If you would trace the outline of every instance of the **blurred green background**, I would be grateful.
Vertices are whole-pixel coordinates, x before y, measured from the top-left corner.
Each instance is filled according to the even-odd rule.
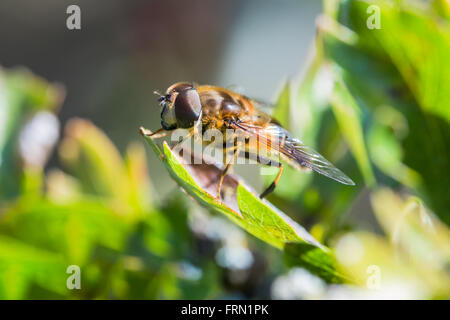
[[[0,4],[0,259],[0,299],[227,299],[362,299],[366,298],[437,299],[450,298],[450,59],[450,4],[447,0],[421,1],[335,1],[139,1],[79,2],[53,1],[41,3],[3,0]],[[346,187],[318,175],[286,170],[276,191],[267,199],[306,229],[333,254],[333,264],[315,265],[300,248],[290,244],[280,250],[250,235],[211,208],[203,207],[182,192],[137,132],[141,125],[153,130],[159,128],[159,108],[152,93],[178,81],[243,87],[245,94],[275,103],[274,115],[286,127],[356,181],[356,187]],[[262,176],[257,166],[243,165],[236,169],[258,191],[274,177]],[[82,30],[66,29],[67,5],[80,5]],[[79,265],[81,272],[81,289],[67,289],[68,266]],[[350,280],[336,283],[313,270],[332,266]],[[380,29],[369,29],[367,21],[379,13]]]

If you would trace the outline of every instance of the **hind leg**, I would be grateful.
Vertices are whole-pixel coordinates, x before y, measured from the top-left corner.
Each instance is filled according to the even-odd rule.
[[[219,182],[217,188],[217,193],[215,198],[216,200],[220,200],[221,198],[221,189],[223,182],[224,179],[226,175],[230,169],[233,163],[235,162],[240,150],[241,145],[237,143],[235,147],[233,147],[234,151],[232,159],[230,160],[222,171],[220,175]],[[225,148],[224,154],[226,153],[226,149]]]
[[[273,192],[277,185],[280,179],[284,169],[282,163],[262,157],[254,153],[246,152],[245,152],[243,156],[248,159],[255,159],[258,163],[274,167],[278,167],[279,171],[273,182],[261,193],[260,197],[261,199],[265,197],[272,192]]]
[[[277,165],[279,169],[279,171],[273,182],[261,193],[260,197],[261,199],[265,197],[272,192],[273,192],[279,181],[283,172],[284,168],[282,164],[281,163],[277,163]]]

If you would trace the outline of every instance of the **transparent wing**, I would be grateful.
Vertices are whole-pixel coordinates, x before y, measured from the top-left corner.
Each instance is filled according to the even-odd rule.
[[[296,161],[300,163],[300,165],[305,166],[321,174],[339,182],[348,185],[356,185],[347,175],[337,168],[315,150],[303,144],[300,140],[293,138],[289,138],[286,142],[281,148],[282,149],[282,153],[291,158],[295,158]]]
[[[236,122],[236,127],[249,133],[256,136],[260,144],[264,144],[269,148],[276,150],[301,167],[305,167],[341,183],[348,185],[355,185],[355,183],[346,175],[327,160],[315,150],[303,144],[300,140],[295,138],[286,130],[277,124],[273,123],[264,124],[256,124],[248,122]]]
[[[276,107],[276,104],[271,103],[263,100],[251,97],[249,97],[245,94],[245,90],[244,87],[234,84],[227,86],[226,89],[230,90],[242,96],[246,99],[248,100],[258,109],[268,113],[271,114]]]
[[[276,104],[275,104],[265,101],[258,99],[246,97],[256,108],[264,112],[272,115],[276,107]]]
[[[245,89],[244,87],[237,84],[232,84],[227,86],[226,85],[225,89],[232,91],[241,95],[245,95]]]

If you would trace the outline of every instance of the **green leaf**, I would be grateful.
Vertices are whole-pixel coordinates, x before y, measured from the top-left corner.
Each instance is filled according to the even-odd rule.
[[[450,171],[450,130],[448,100],[448,68],[450,64],[442,55],[448,56],[449,25],[447,21],[436,19],[431,8],[424,10],[418,10],[413,1],[407,1],[408,5],[379,0],[375,3],[381,7],[381,29],[369,30],[366,25],[367,16],[366,9],[373,1],[352,1],[350,5],[342,7],[338,16],[349,18],[345,21],[346,27],[331,19],[322,19],[319,25],[321,38],[325,56],[342,70],[342,78],[348,91],[357,102],[366,120],[374,120],[382,125],[387,125],[395,134],[395,138],[400,144],[401,162],[391,168],[390,177],[394,168],[404,168],[403,173],[397,170],[395,179],[409,186],[415,184],[415,190],[442,220],[450,225],[450,198],[448,192],[450,185],[450,176],[442,173]],[[380,120],[379,114],[384,114],[387,105],[405,121],[386,121],[387,114]],[[370,156],[379,163],[382,154]],[[380,148],[370,148],[375,152],[386,151]],[[390,142],[377,141],[378,145]]]
[[[364,18],[368,6],[372,4],[372,1],[362,1],[354,2],[349,8],[348,13],[351,17],[355,28],[362,38],[373,39],[386,53],[395,66],[422,109],[441,117],[450,122],[450,114],[448,110],[450,85],[449,77],[450,67],[448,60],[450,53],[450,24],[444,20],[436,19],[432,8],[425,8],[417,6],[414,1],[407,1],[403,4],[397,3],[393,6],[392,1],[378,0],[377,4],[380,8],[381,29],[370,30],[366,27]]]
[[[278,99],[276,103],[276,108],[272,116],[281,123],[282,126],[288,130],[290,130],[291,122],[290,108],[291,106],[291,98],[290,81],[287,81],[282,88],[281,92],[278,96]]]
[[[53,111],[58,107],[62,100],[64,92],[60,86],[50,83],[25,69],[5,70],[0,67],[0,182],[0,199],[7,199],[17,195],[20,191],[20,182],[23,175],[24,165],[17,161],[18,153],[18,139],[20,132],[27,120],[31,118],[36,112],[44,110]]]
[[[61,255],[50,251],[40,249],[4,235],[0,235],[0,299],[23,299],[32,285],[37,285],[43,288],[62,294],[67,292],[65,281],[67,277],[66,270],[66,266]]]
[[[448,273],[447,267],[447,263],[450,259],[450,229],[433,215],[424,205],[420,198],[402,195],[402,196],[387,188],[379,189],[372,195],[371,203],[376,217],[384,231],[396,246],[400,247],[407,252],[411,261],[415,260],[419,264],[423,264],[425,268],[433,269],[436,272]],[[393,215],[392,212],[399,213]]]
[[[312,273],[319,276],[327,282],[330,283],[338,283],[353,282],[347,277],[338,271],[337,270],[337,264],[332,254],[324,255],[320,249],[307,243],[286,243],[284,250],[284,260],[288,266],[292,267],[297,266],[301,266],[303,267]]]
[[[67,124],[65,130],[65,136],[59,148],[60,157],[65,166],[80,180],[85,191],[91,194],[114,197],[118,199],[128,199],[130,189],[124,162],[118,150],[105,134],[89,121],[82,119],[72,119]]]
[[[372,125],[368,134],[368,145],[372,159],[375,165],[386,174],[405,185],[412,188],[417,188],[421,182],[420,176],[413,170],[401,162],[401,159],[403,155],[403,151],[399,142],[389,129],[389,127],[378,125]],[[387,108],[383,110],[388,110]]]
[[[299,241],[311,243],[315,246],[323,248],[309,233],[283,213],[265,201],[263,201],[256,195],[247,189],[243,184],[239,184],[237,192],[238,205],[242,216],[237,222],[241,227],[260,239],[277,247],[282,248],[285,243],[291,241]]]
[[[65,257],[73,263],[82,265],[88,261],[92,253],[92,249],[98,244],[116,250],[123,249],[125,238],[129,231],[130,226],[125,219],[114,213],[110,207],[102,202],[87,198],[73,203],[57,204],[44,200],[33,202],[22,199],[13,207],[4,213],[3,219],[0,223],[0,233],[18,240],[26,244],[35,246],[48,251],[64,253]]]
[[[349,145],[352,152],[355,157],[366,182],[367,186],[373,186],[375,182],[374,176],[365,145],[361,122],[358,114],[359,108],[351,95],[346,88],[344,84],[339,81],[336,81],[331,100],[332,107],[342,133]]]
[[[198,165],[186,164],[181,156],[175,154],[165,141],[161,150],[152,139],[146,136],[150,131],[141,128],[141,133],[157,156],[161,159],[172,178],[192,197],[207,208],[222,214],[251,234],[265,242],[280,249],[284,247],[286,243],[295,242],[306,244],[318,249],[315,254],[324,261],[331,258],[329,250],[314,239],[306,230],[265,200],[261,200],[250,188],[234,176],[228,175],[224,181],[224,187],[232,189],[231,196],[226,193],[222,201],[216,201],[213,191],[216,186],[210,186],[211,180],[201,180],[208,169],[212,176],[217,177],[221,170],[216,166],[204,164]],[[305,260],[300,265],[305,265],[309,262]],[[319,270],[311,267],[312,271]]]

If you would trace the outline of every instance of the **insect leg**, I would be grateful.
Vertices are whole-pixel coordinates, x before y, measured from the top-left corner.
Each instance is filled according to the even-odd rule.
[[[153,138],[161,138],[167,135],[168,132],[163,128],[161,128],[154,132],[151,132],[147,131],[143,132],[145,136]]]
[[[239,154],[239,150],[241,146],[239,143],[233,147],[234,151],[232,159],[230,160],[222,171],[220,176],[219,181],[217,188],[216,200],[219,200],[221,197],[221,189],[224,178],[226,175]],[[224,153],[226,150],[225,148]]]
[[[261,199],[265,197],[273,191],[278,183],[280,179],[284,169],[283,165],[280,163],[278,163],[279,172],[278,173],[274,180],[265,191],[262,192],[260,196]]]
[[[277,185],[280,179],[284,169],[282,163],[262,157],[256,154],[248,152],[245,152],[244,155],[245,158],[250,159],[251,156],[253,160],[255,158],[257,162],[263,164],[270,166],[278,167],[279,171],[273,182],[261,193],[260,197],[261,199],[265,197],[273,191]]]

